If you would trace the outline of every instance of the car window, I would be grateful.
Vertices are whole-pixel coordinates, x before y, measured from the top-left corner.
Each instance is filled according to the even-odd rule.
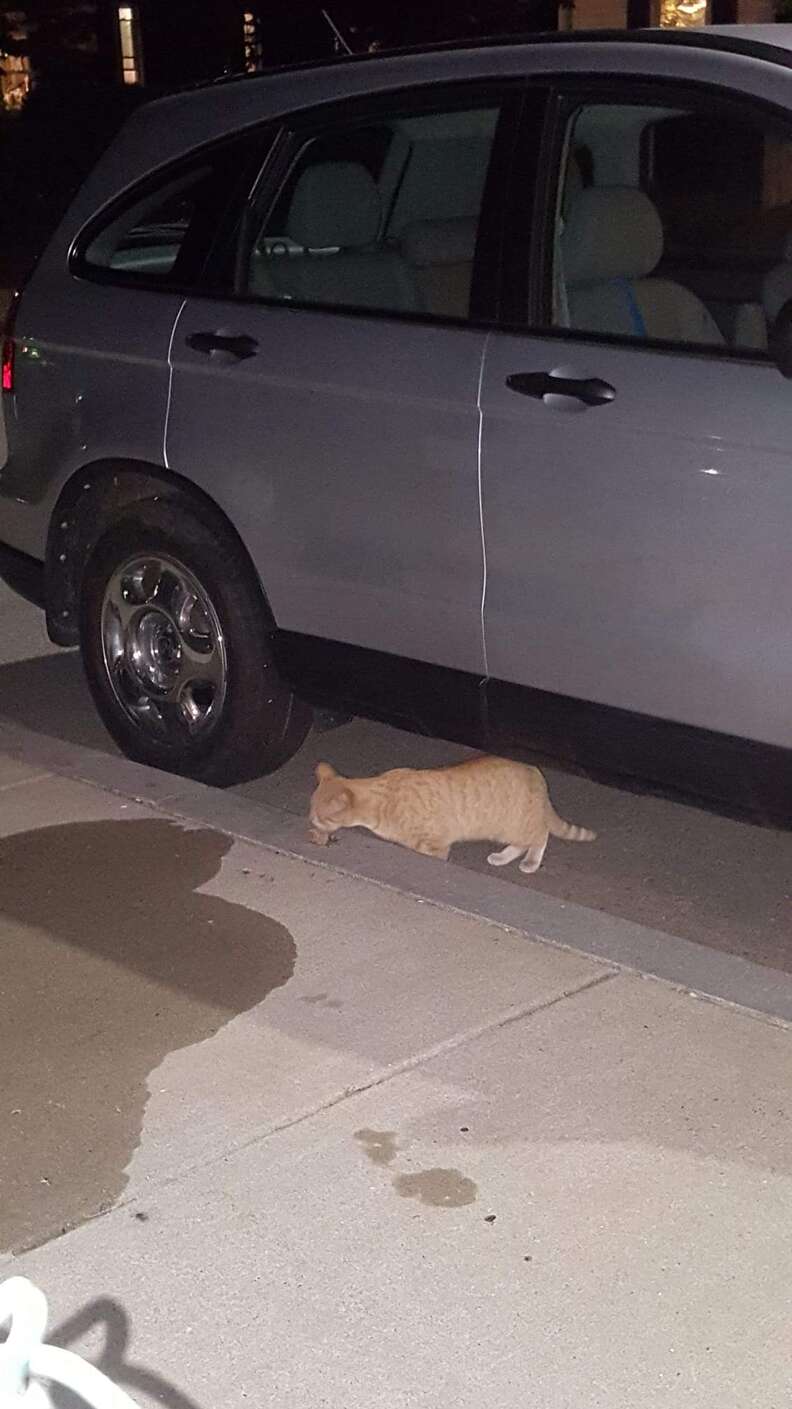
[[[148,180],[89,230],[78,251],[77,264],[81,272],[120,282],[131,281],[166,287],[195,279],[218,231],[232,192],[238,186],[251,152],[247,142],[241,139],[231,147],[225,146],[201,157],[192,157],[153,182]],[[264,137],[267,151],[273,142],[271,132]],[[260,136],[255,147],[260,158],[262,146]]]
[[[343,307],[464,319],[469,316],[474,259],[484,203],[484,192],[501,114],[501,104],[479,101],[467,108],[414,112],[401,108],[372,122],[335,123],[331,130],[310,135],[303,142],[274,201],[270,192],[260,197],[248,211],[239,236],[241,244],[236,261],[238,294],[306,306]]]
[[[658,102],[584,103],[569,114],[553,239],[552,321],[556,327],[583,332],[760,356],[766,353],[769,329],[783,304],[792,294],[792,140],[770,122],[736,107],[700,102],[673,104],[665,96]]]
[[[182,174],[168,182],[164,190],[160,189],[138,200],[96,234],[84,251],[84,262],[90,267],[140,274],[155,278],[171,275],[199,203],[202,190],[213,174],[211,166],[202,166],[186,175]]]

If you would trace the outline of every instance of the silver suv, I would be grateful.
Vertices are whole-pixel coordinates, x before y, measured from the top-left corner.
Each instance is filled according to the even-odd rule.
[[[722,759],[769,745],[780,796],[791,786],[792,613],[792,36],[783,27],[569,36],[377,57],[230,81],[147,105],[128,122],[72,205],[12,313],[6,330],[2,371],[7,448],[0,473],[0,526],[5,574],[42,603],[55,642],[80,645],[93,696],[108,729],[128,756],[219,784],[237,782],[277,765],[306,735],[313,700],[504,748],[528,743],[635,772],[718,793]]]

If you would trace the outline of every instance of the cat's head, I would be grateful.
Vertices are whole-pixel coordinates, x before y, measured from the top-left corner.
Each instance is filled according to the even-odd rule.
[[[330,834],[340,828],[355,825],[353,820],[354,800],[348,781],[337,774],[336,770],[328,763],[321,762],[316,765],[315,773],[317,786],[311,798],[310,811],[310,823],[318,831]]]

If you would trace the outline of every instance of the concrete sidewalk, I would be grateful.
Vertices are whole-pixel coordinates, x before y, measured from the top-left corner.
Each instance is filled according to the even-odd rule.
[[[523,929],[449,907],[234,834],[231,802],[215,794],[218,825],[168,815],[167,798],[143,802],[145,772],[119,761],[115,792],[54,771],[17,748],[0,762],[0,1121],[0,1276],[23,1271],[49,1294],[57,1341],[90,1356],[143,1405],[219,1409],[249,1401],[292,1409],[417,1405],[636,1409],[662,1405],[778,1409],[789,1404],[792,1229],[792,1032],[785,1022],[693,996],[683,987],[628,971],[611,958],[541,943],[528,901]],[[175,783],[153,774],[152,795]]]

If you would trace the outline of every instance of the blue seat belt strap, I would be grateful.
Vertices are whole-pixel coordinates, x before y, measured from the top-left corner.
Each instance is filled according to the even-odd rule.
[[[617,282],[623,290],[628,306],[634,334],[639,337],[646,338],[647,334],[644,319],[629,280],[625,279],[618,279]]]

